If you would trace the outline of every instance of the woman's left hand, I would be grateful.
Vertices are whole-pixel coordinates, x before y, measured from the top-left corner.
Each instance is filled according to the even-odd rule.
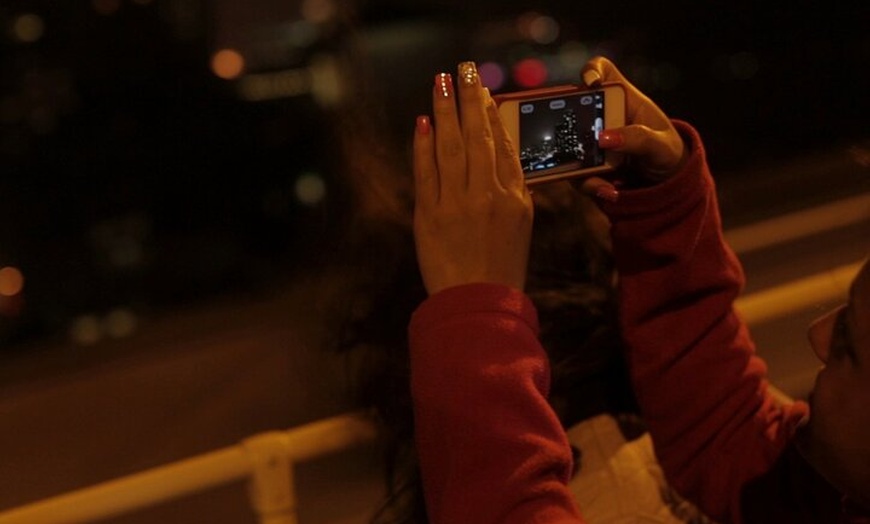
[[[487,282],[523,289],[525,282],[533,216],[533,205],[514,146],[503,125],[494,102],[482,86],[475,65],[469,61],[458,66],[458,86],[454,86],[451,74],[436,75],[433,91],[434,125],[426,116],[418,117],[414,142],[415,197],[414,230],[418,261],[425,286],[430,295],[447,288],[464,284]]]

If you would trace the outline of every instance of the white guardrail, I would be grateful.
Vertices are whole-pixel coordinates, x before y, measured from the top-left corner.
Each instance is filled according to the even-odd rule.
[[[0,524],[67,524],[88,522],[124,514],[244,479],[249,479],[251,503],[262,524],[298,524],[293,468],[295,464],[357,446],[374,439],[376,432],[372,424],[359,414],[345,414],[284,431],[268,432],[252,436],[237,445],[9,510],[0,514]],[[749,324],[759,324],[811,305],[846,297],[849,284],[859,269],[861,262],[856,262],[740,298],[735,306]],[[783,229],[792,231],[795,224],[816,224],[807,234],[818,232],[818,223],[828,221],[831,228],[867,220],[870,195],[861,195],[844,202],[779,218],[732,232],[732,240],[738,253],[759,248],[758,241],[765,236],[770,244],[783,240]],[[790,233],[792,239],[801,235]]]

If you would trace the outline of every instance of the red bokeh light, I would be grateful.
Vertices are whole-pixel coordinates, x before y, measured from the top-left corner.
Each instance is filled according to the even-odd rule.
[[[514,65],[513,72],[514,81],[520,86],[526,88],[532,88],[541,86],[547,81],[548,75],[548,70],[544,62],[536,58],[528,58],[520,61]]]

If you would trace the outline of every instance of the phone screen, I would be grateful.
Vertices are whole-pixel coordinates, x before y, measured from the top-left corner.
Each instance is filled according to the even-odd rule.
[[[527,178],[549,174],[554,172],[601,166],[605,161],[604,151],[598,148],[598,134],[604,127],[604,91],[597,91],[587,93],[528,101],[519,103],[519,120],[520,158],[523,170]]]

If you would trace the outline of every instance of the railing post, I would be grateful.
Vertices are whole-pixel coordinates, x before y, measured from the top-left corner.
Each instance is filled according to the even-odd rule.
[[[181,461],[6,510],[0,511],[0,524],[76,524],[114,517],[248,478],[250,482],[250,501],[262,524],[297,524],[297,501],[293,479],[294,465],[372,441],[376,438],[375,428],[368,419],[357,412],[316,421],[284,431],[273,431],[251,436],[238,445],[193,457]]]
[[[293,464],[290,460],[286,434],[276,431],[256,435],[243,441],[242,446],[250,458],[253,469],[249,485],[249,495],[251,504],[258,516],[260,524],[299,524],[296,510],[297,502],[293,478]]]

